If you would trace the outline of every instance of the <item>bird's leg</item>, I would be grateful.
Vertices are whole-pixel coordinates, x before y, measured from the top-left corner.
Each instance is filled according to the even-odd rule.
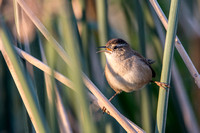
[[[111,101],[114,97],[120,93],[122,92],[120,91],[118,92],[117,92],[109,99],[110,103]],[[105,113],[109,114],[110,114],[110,113],[104,106],[102,109],[103,113],[107,112]]]
[[[150,81],[152,82],[159,86],[160,87],[165,88],[163,89],[170,88],[170,85],[167,84],[162,82],[154,81]]]
[[[109,99],[110,103],[111,101],[114,97],[120,93],[121,92],[117,92]]]

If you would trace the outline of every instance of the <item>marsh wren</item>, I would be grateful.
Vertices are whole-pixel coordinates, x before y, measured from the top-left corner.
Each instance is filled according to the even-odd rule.
[[[140,89],[150,82],[153,82],[160,86],[164,88],[166,87],[168,88],[169,87],[167,84],[156,81],[152,81],[152,78],[156,75],[154,70],[152,69],[151,64],[155,62],[154,61],[150,59],[145,58],[137,52],[133,50],[127,42],[121,39],[117,38],[115,39],[109,40],[105,46],[98,47],[101,48],[106,48],[103,50],[97,52],[104,52],[106,56],[105,76],[111,88],[116,92],[109,100],[110,101],[118,94],[122,92],[122,91],[129,92],[135,91]]]

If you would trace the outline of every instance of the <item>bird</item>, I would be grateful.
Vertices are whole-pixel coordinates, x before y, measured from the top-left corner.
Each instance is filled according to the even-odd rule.
[[[117,95],[121,93],[122,91],[126,92],[130,92],[139,90],[149,83],[152,82],[163,88],[167,88],[171,87],[168,84],[151,80],[157,75],[151,66],[155,61],[144,57],[139,53],[131,48],[129,44],[124,40],[119,38],[115,38],[110,40],[109,40],[105,46],[101,46],[97,48],[104,48],[104,50],[97,51],[97,53],[105,53],[106,59],[105,72],[105,76],[107,81],[110,86],[115,92],[115,94],[108,100],[110,101]],[[103,112],[107,112],[105,107],[101,110],[103,110]]]

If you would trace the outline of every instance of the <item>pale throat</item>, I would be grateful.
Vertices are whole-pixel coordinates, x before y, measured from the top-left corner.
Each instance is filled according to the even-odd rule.
[[[113,68],[117,69],[122,61],[120,58],[120,56],[116,53],[108,54],[110,53],[105,53],[106,57],[106,62]]]

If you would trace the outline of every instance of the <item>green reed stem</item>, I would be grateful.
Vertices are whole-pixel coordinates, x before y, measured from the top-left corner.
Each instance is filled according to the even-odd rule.
[[[143,128],[146,132],[151,133],[152,131],[152,125],[151,127],[152,120],[151,122],[152,118],[151,116],[150,97],[149,92],[147,87],[146,87],[141,90],[141,111],[142,115],[141,113],[142,126]],[[145,39],[144,20],[144,18],[141,6],[141,3],[140,2],[136,0],[135,2],[136,4],[136,9],[138,12],[136,13],[137,17],[138,24],[139,30],[139,38],[140,46],[140,50],[143,56],[146,56],[146,52]]]
[[[166,38],[164,52],[163,60],[163,64],[161,76],[161,82],[164,82],[168,84],[170,83],[171,73],[171,66],[173,58],[174,52],[174,45],[176,33],[177,27],[178,18],[179,0],[172,0],[171,3],[169,17],[169,21]],[[168,99],[169,93],[169,88],[166,88],[160,87],[158,102],[157,111],[157,115],[155,132],[157,133],[161,133],[165,132],[165,128],[167,115]]]
[[[108,20],[107,15],[107,0],[98,0],[96,1],[97,9],[97,13],[98,25],[100,41],[101,44],[99,45],[105,45],[108,40],[108,22],[107,18]]]
[[[61,8],[67,10],[65,11],[61,11],[61,17],[60,22],[62,25],[63,33],[62,31],[63,39],[64,43],[65,41],[66,46],[65,48],[69,55],[71,60],[71,66],[72,67],[67,70],[70,78],[74,84],[73,85],[74,89],[75,87],[79,93],[79,95],[75,94],[71,94],[71,98],[74,106],[80,123],[81,129],[83,133],[94,133],[96,132],[95,125],[93,121],[89,112],[88,106],[88,101],[86,94],[86,90],[83,83],[82,78],[82,74],[81,69],[82,71],[82,65],[81,54],[80,52],[82,44],[81,43],[80,36],[78,31],[77,24],[72,7],[71,2],[72,1],[68,0],[64,2],[66,2],[66,7]]]

